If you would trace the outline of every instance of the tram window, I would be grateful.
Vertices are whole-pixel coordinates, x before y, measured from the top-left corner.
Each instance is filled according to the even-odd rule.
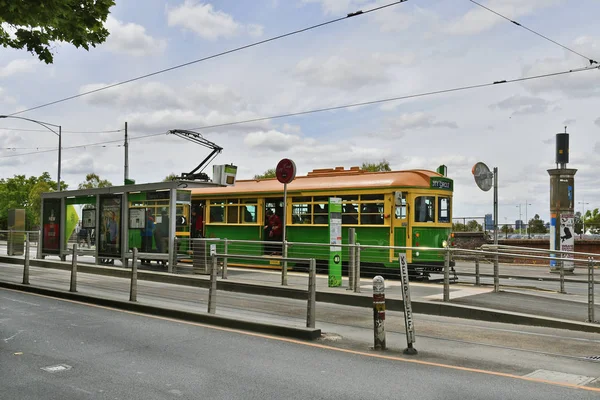
[[[328,213],[328,204],[314,204],[313,208],[314,212],[314,224],[328,224],[329,220]],[[315,197],[315,200],[319,199],[323,199]]]
[[[239,209],[240,207],[236,204],[234,205],[228,205],[227,208],[227,223],[231,224],[235,224],[239,222]]]
[[[311,224],[311,211],[310,213],[311,208],[309,204],[302,203],[298,204],[292,204],[292,224]]]
[[[438,222],[442,223],[446,223],[450,222],[450,198],[446,197],[439,197],[438,200],[438,207],[439,213],[438,218]]]
[[[216,222],[223,222],[224,210],[224,206],[222,205],[211,205],[210,210],[210,221],[211,223]]]
[[[434,222],[435,208],[435,196],[420,196],[415,199],[415,222]]]
[[[382,194],[372,194],[368,195],[361,195],[361,200],[364,201],[371,201],[375,200],[382,201],[384,200],[384,195]]]
[[[255,205],[250,205],[248,204],[240,208],[240,220],[244,223],[256,223],[257,221],[257,206]]]
[[[345,202],[342,207],[342,224],[354,225],[358,224],[358,215],[359,203]],[[355,196],[357,197],[352,200],[357,200],[359,196]]]
[[[362,226],[364,224],[369,225],[381,225],[384,223],[383,214],[383,203],[363,203],[362,208],[360,214],[360,222]],[[365,197],[361,196],[361,200]]]
[[[398,219],[406,219],[407,215],[406,216],[407,207],[406,202],[406,198],[402,197],[402,205],[399,205],[395,206],[395,218]]]

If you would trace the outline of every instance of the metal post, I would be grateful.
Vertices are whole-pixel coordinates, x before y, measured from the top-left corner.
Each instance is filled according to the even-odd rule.
[[[348,266],[348,275],[349,281],[348,286],[348,290],[353,290],[355,284],[354,283],[355,278],[354,274],[355,264],[355,254],[356,256],[355,249],[355,228],[348,228],[348,244],[350,245],[348,248],[349,257]]]
[[[37,244],[36,253],[36,259],[41,259],[42,257],[42,232],[40,229],[38,232]]]
[[[57,191],[61,191],[61,162],[62,142],[62,129],[60,125],[59,128],[59,134],[58,159],[58,165],[57,186]]]
[[[475,262],[475,268],[476,280],[475,284],[476,286],[480,286],[481,282],[480,281],[480,264],[479,259],[480,258],[476,257]]]
[[[594,258],[588,258],[588,322],[593,323],[595,322],[594,307]]]
[[[494,257],[494,292],[499,292],[499,272],[498,249],[498,211],[498,168],[494,166],[493,170],[494,184],[494,189],[493,198],[494,206],[493,210],[494,214],[494,244],[496,247],[496,253]]]
[[[128,140],[128,124],[129,123],[125,122],[125,128],[124,135],[125,133],[124,148],[124,184],[127,184],[127,182],[129,178],[129,154],[128,150],[129,145]]]
[[[374,350],[386,350],[385,323],[385,285],[384,278],[379,275],[373,278],[373,307],[374,329]]]
[[[307,317],[306,324],[307,328],[315,328],[315,318],[316,296],[316,259],[312,258],[309,263],[309,273],[308,290],[307,313]]]
[[[288,244],[287,240],[284,239],[283,244],[283,261],[282,268],[281,285],[287,286],[288,284],[287,258],[288,256]]]
[[[134,247],[132,252],[133,252],[132,258],[131,263],[132,261],[131,270],[131,275],[130,296],[130,301],[135,302],[137,301],[137,262],[138,252],[137,248]]]
[[[72,266],[71,275],[70,288],[70,292],[77,292],[76,283],[77,285],[77,244],[74,244],[73,247]]]
[[[566,293],[565,288],[565,283],[564,278],[565,280],[564,267],[564,261],[561,257],[560,264],[560,293],[562,294]]]
[[[28,285],[29,283],[29,275],[30,257],[29,253],[30,249],[30,239],[28,231],[26,234],[25,253],[24,263],[23,280],[23,284]]]
[[[228,257],[227,259],[228,249],[228,240],[226,237],[224,240],[224,253],[223,262],[222,275],[222,279],[227,279]]]
[[[498,253],[498,249],[496,246],[495,251],[494,262],[493,266],[494,280],[494,292],[497,293],[499,292],[499,268]]]
[[[445,252],[444,273],[443,297],[443,302],[449,302],[450,300],[449,274],[450,272],[450,249],[451,248],[447,247]]]
[[[356,247],[355,248],[356,252],[355,259],[355,268],[354,287],[354,291],[355,293],[359,293],[361,292],[360,283],[360,274],[361,254],[360,243],[356,243]]]
[[[217,257],[214,253],[212,256],[212,265],[210,273],[210,281],[208,303],[208,313],[215,314],[216,312],[216,303],[217,281],[217,267],[218,269],[217,261]]]

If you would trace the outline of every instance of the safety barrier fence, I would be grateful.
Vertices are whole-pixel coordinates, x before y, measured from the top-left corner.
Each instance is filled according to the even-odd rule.
[[[345,283],[343,287],[357,293],[361,291],[360,276],[374,276],[380,273],[383,264],[397,263],[398,253],[412,252],[415,265],[415,252],[441,255],[443,268],[438,273],[443,277],[438,281],[443,282],[443,301],[450,301],[450,285],[453,280],[464,284],[493,285],[494,292],[498,292],[500,287],[523,286],[524,281],[529,282],[528,287],[572,294],[576,293],[587,297],[588,321],[594,321],[594,297],[596,286],[594,271],[597,265],[592,253],[563,252],[502,245],[485,245],[481,249],[473,250],[453,248],[395,247],[356,243],[337,245],[341,250],[344,267]],[[186,243],[181,240],[175,241],[181,258],[190,257],[192,264],[180,264],[175,273],[195,272],[209,275],[214,271],[210,245],[214,245],[218,265],[221,269],[222,279],[228,279],[228,265],[256,265],[274,269],[267,280],[265,269],[253,270],[252,274],[243,271],[244,279],[252,279],[258,284],[262,279],[266,283],[273,284],[272,274],[281,274],[281,285],[288,286],[288,269],[294,271],[295,276],[306,276],[305,272],[310,271],[310,260],[315,259],[315,272],[327,272],[330,244],[291,242],[269,242],[269,249],[281,249],[281,255],[269,253],[265,256],[265,242],[259,241],[208,238],[204,239],[188,239]],[[28,265],[31,254],[35,254],[31,247],[39,237],[39,232],[13,231],[3,231],[4,235],[24,235],[24,282],[29,279]],[[526,254],[529,259],[544,263],[546,267],[533,267],[524,272],[511,266],[502,265],[499,261],[502,257],[520,257]],[[399,279],[398,268],[387,268],[391,277]],[[551,276],[547,269],[551,262],[555,263],[554,271],[557,275]],[[78,248],[78,256],[86,256],[85,252]],[[198,258],[202,258],[200,272],[197,267]],[[576,257],[571,260],[563,257]],[[454,261],[457,268],[451,267]],[[573,277],[567,274],[574,271]],[[566,269],[565,264],[573,266]]]

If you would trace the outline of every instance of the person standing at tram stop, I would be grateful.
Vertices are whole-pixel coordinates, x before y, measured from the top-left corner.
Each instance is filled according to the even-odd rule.
[[[266,212],[267,218],[267,223],[264,228],[266,233],[266,240],[274,242],[281,242],[283,239],[283,229],[280,218],[270,209]],[[278,244],[272,244],[268,251],[271,255],[280,254],[280,249]]]
[[[141,232],[141,251],[146,253],[152,251],[152,242],[154,227],[155,227],[153,214],[151,209],[147,209],[146,217],[146,221],[145,228]]]
[[[192,238],[202,238],[203,236],[203,212],[202,210],[199,206],[198,208],[194,208],[192,212],[192,225],[191,223],[192,229]]]

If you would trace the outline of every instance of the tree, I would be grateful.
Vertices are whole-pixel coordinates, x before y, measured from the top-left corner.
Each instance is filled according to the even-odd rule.
[[[501,232],[505,234],[512,233],[514,232],[514,229],[511,227],[513,226],[507,225],[506,224],[502,226],[501,231]]]
[[[56,182],[52,181],[48,172],[45,172],[39,177],[32,176],[28,178],[24,175],[16,175],[12,178],[0,179],[0,229],[7,229],[8,210],[12,208],[23,208],[26,212],[26,229],[32,229],[39,225],[39,216],[41,201],[41,193],[53,190],[56,186]],[[61,181],[61,188],[62,186],[65,190],[68,186]]]
[[[391,171],[391,169],[389,165],[389,161],[388,161],[384,159],[378,163],[371,163],[363,162],[361,169],[365,171],[372,172]]]
[[[115,0],[20,0],[0,0],[0,19],[3,23],[0,27],[0,44],[6,48],[25,49],[33,54],[37,55],[40,60],[49,64],[53,62],[53,54],[52,50],[53,42],[67,42],[78,48],[82,47],[87,50],[92,46],[103,43],[109,35],[108,30],[104,27],[110,8],[115,4]]]
[[[456,222],[458,223],[452,223],[452,230],[455,232],[461,232],[466,231],[466,227],[464,224]]]
[[[85,181],[78,185],[78,189],[87,189],[100,188],[109,187],[113,186],[111,182],[107,180],[102,180],[96,173],[90,173],[86,175]]]
[[[576,212],[575,214],[574,221],[574,229],[575,233],[580,235],[583,234],[583,220],[582,215],[580,212]]]
[[[466,231],[471,232],[479,232],[483,231],[483,228],[481,224],[479,224],[476,220],[472,220],[466,223]]]
[[[163,179],[163,182],[167,182],[175,180],[179,178],[179,176],[174,173],[171,173]]]
[[[543,220],[542,220],[538,214],[535,214],[534,218],[529,221],[528,223],[529,229],[529,233],[538,233],[543,234],[547,233],[547,229]]]
[[[254,178],[256,180],[272,178],[275,178],[276,176],[276,172],[274,168],[270,169],[269,169],[262,174],[258,175],[255,175]]]
[[[600,234],[600,216],[599,209],[597,208],[593,210],[587,210],[585,214],[584,219],[586,230],[593,234]]]

